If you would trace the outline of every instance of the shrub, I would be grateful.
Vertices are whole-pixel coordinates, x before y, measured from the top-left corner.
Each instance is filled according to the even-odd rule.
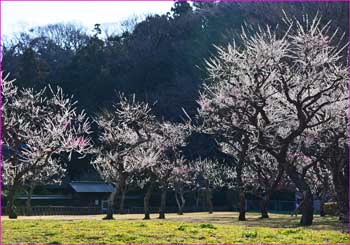
[[[299,232],[301,230],[299,229],[284,229],[286,230],[282,230],[278,231],[279,233],[284,235],[295,234]]]
[[[247,231],[243,233],[243,237],[246,238],[256,238],[258,234],[257,235],[257,231],[253,230],[255,231]]]
[[[199,225],[200,227],[201,228],[216,229],[216,228],[213,224],[201,224]]]
[[[186,231],[185,230],[187,226],[183,224],[181,224],[178,228],[178,230],[182,231]]]
[[[337,216],[339,214],[339,210],[337,202],[329,202],[324,204],[324,212],[326,215],[330,215]]]

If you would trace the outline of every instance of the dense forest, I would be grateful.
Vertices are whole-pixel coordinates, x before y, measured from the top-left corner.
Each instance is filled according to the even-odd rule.
[[[79,101],[78,107],[86,110],[92,118],[104,108],[110,106],[120,92],[127,94],[135,93],[138,100],[154,104],[154,111],[157,117],[175,122],[181,121],[185,115],[183,109],[191,117],[196,113],[199,90],[206,81],[205,60],[211,57],[215,51],[215,46],[224,45],[235,40],[239,46],[238,34],[242,25],[269,25],[276,27],[284,13],[290,17],[302,18],[303,13],[308,13],[311,17],[319,13],[325,23],[332,19],[331,28],[340,28],[339,35],[345,32],[348,37],[347,20],[349,8],[347,2],[331,3],[261,3],[215,2],[211,3],[179,1],[175,3],[168,13],[161,15],[148,15],[141,21],[131,18],[123,22],[120,33],[107,34],[98,22],[93,28],[92,34],[83,27],[73,23],[58,24],[36,27],[7,39],[3,42],[2,68],[5,74],[10,73],[10,78],[15,78],[19,87],[32,87],[39,89],[49,84],[61,86],[66,93],[71,94]],[[72,179],[80,178],[81,164],[89,165],[89,161],[76,159],[72,165],[69,174]],[[195,149],[207,151],[209,144],[214,149],[216,143],[202,135],[206,139],[193,142],[201,142],[201,146],[189,145]],[[283,25],[276,28],[284,29]],[[209,142],[206,146],[203,142]]]

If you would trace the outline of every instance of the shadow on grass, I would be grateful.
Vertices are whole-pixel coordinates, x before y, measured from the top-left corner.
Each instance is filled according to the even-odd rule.
[[[208,223],[234,225],[241,225],[251,227],[257,227],[282,228],[296,228],[301,226],[299,224],[301,216],[295,217],[288,214],[270,214],[270,218],[266,219],[260,219],[260,213],[247,213],[246,218],[247,216],[247,221],[238,221],[238,213],[233,212],[229,214],[229,212],[222,214],[218,212],[211,215],[205,214],[199,214],[191,216],[190,218],[186,215],[182,217],[170,217],[169,220],[178,221],[182,221],[198,223]],[[336,231],[346,230],[346,226],[343,225],[339,222],[337,217],[330,216],[322,217],[315,215],[313,225],[305,228],[316,230],[338,230]]]

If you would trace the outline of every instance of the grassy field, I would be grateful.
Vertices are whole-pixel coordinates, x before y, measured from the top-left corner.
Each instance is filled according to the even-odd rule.
[[[181,216],[174,214],[168,214],[166,220],[162,221],[155,219],[157,215],[153,215],[154,220],[142,221],[142,215],[117,215],[115,220],[104,221],[101,215],[85,216],[47,216],[21,217],[17,220],[9,220],[2,216],[2,244],[17,243],[53,243],[57,244],[98,243],[217,243],[296,243],[302,244],[311,243],[337,243],[350,244],[349,234],[341,231],[345,229],[339,225],[335,217],[320,218],[316,216],[314,226],[303,228],[297,226],[299,218],[292,217],[288,215],[273,214],[269,220],[260,220],[258,214],[249,213],[247,222],[237,222],[237,213],[227,212],[218,212],[210,215],[206,213],[188,213]]]

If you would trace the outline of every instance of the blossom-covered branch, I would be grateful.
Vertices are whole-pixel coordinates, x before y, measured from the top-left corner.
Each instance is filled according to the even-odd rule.
[[[54,155],[64,153],[71,155],[73,151],[82,154],[88,153],[90,146],[90,124],[84,112],[78,112],[75,106],[76,102],[70,97],[65,96],[61,88],[54,89],[50,87],[41,90],[37,92],[30,88],[20,89],[14,84],[14,81],[9,81],[6,76],[2,81],[2,96],[3,100],[2,109],[2,134],[3,145],[5,152],[2,165],[3,173],[3,181],[8,190],[8,211],[11,218],[17,218],[14,209],[14,196],[22,185],[32,179],[33,174],[37,178],[41,176],[52,176],[61,171],[61,165],[54,159]]]

